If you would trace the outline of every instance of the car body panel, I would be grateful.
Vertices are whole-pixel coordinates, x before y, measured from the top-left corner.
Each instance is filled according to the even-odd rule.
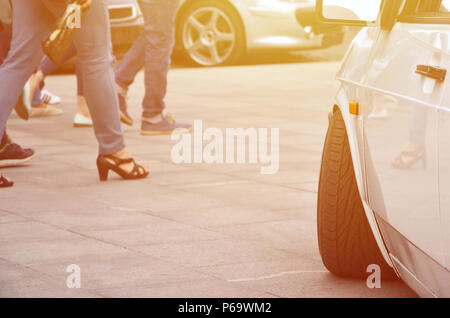
[[[439,131],[438,143],[439,147],[439,173],[443,176],[450,176],[450,82],[450,78],[448,78],[445,85],[442,101],[438,107],[439,119],[438,127]],[[443,233],[443,255],[445,259],[445,267],[450,271],[450,178],[442,177],[439,180],[439,185],[440,191],[439,195]],[[436,41],[436,45],[443,51],[443,56],[446,60],[445,68],[450,70],[450,26],[446,26],[445,31],[439,33],[439,41]]]
[[[443,296],[447,298],[450,294],[449,256],[450,200],[450,181],[442,177],[450,173],[450,151],[448,146],[450,134],[450,97],[447,89],[448,81],[442,83],[430,78],[425,78],[414,72],[417,64],[434,65],[444,68],[450,67],[448,46],[450,26],[397,23],[392,31],[384,31],[377,27],[364,28],[355,38],[347,53],[337,77],[341,84],[336,99],[345,121],[360,194],[373,232],[382,253],[404,281],[420,295],[426,297]],[[411,127],[415,127],[415,134],[425,136],[427,163],[426,169],[395,171],[392,164],[411,134]],[[387,108],[390,114],[386,121],[369,120],[368,116],[375,105]],[[360,103],[360,116],[349,115],[348,104],[352,100]]]
[[[446,93],[442,107],[439,110],[440,115],[439,122],[439,169],[441,174],[445,176],[450,175],[450,148],[449,144],[450,140],[450,110],[448,100],[450,96]],[[443,251],[445,259],[445,267],[450,271],[450,195],[450,178],[440,178],[440,201],[442,222],[444,238],[444,249]],[[445,92],[450,92],[448,87]]]
[[[385,242],[389,248],[390,256],[396,266],[397,271],[402,279],[422,297],[450,297],[450,276],[448,270],[415,245],[387,222],[383,219],[379,217],[377,219],[380,225]],[[419,282],[420,287],[415,281]]]
[[[434,298],[438,297],[420,281],[416,277],[413,273],[406,268],[395,256],[391,255],[392,260],[395,265],[398,274],[401,279],[416,292],[419,297],[424,298]]]
[[[438,262],[443,264],[442,243],[442,234],[438,195],[438,149],[437,145],[438,137],[437,127],[438,119],[437,105],[439,105],[443,92],[444,85],[433,79],[426,78],[414,72],[417,65],[441,65],[444,61],[438,57],[431,44],[417,40],[414,34],[422,28],[418,25],[398,23],[391,32],[382,31],[374,48],[375,55],[363,81],[365,87],[362,91],[363,114],[366,138],[368,146],[365,154],[367,171],[369,202],[373,210],[413,243]],[[398,169],[393,166],[405,145],[412,138],[414,143],[426,145],[425,149],[426,167],[414,169]],[[376,107],[383,108],[390,113],[386,120],[371,120],[367,117]],[[432,37],[427,40],[433,41]]]
[[[241,16],[245,26],[247,42],[247,49],[252,50],[273,48],[284,49],[297,49],[319,47],[322,45],[322,35],[308,37],[310,36],[299,24],[296,17],[296,12],[299,8],[306,7],[314,7],[309,1],[301,2],[285,2],[269,0],[229,0],[238,10]]]

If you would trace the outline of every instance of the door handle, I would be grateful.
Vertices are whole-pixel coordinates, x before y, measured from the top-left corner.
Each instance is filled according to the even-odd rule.
[[[432,78],[442,82],[445,80],[447,73],[447,69],[442,68],[437,66],[423,65],[417,65],[416,69],[416,73],[417,73],[426,77]]]

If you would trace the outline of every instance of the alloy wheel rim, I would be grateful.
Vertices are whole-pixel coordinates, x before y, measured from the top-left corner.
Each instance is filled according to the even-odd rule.
[[[183,28],[183,44],[186,51],[193,60],[201,65],[208,66],[218,65],[226,61],[232,53],[236,44],[236,31],[234,25],[226,14],[220,9],[213,7],[199,8],[191,14],[186,21]]]

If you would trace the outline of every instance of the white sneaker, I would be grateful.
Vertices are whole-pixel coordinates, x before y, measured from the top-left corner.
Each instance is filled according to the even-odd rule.
[[[61,103],[61,99],[60,97],[55,95],[49,91],[44,87],[41,91],[41,98],[42,102],[46,104],[53,105]]]
[[[78,113],[76,113],[76,114],[73,121],[73,126],[76,127],[91,127],[93,124],[92,119],[84,116],[82,114]]]

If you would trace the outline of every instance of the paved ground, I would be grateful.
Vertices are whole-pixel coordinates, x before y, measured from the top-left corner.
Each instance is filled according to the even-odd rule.
[[[70,126],[75,107],[75,77],[70,75],[56,76],[48,79],[48,86],[63,97],[65,116],[57,118],[34,119],[27,123],[13,117],[9,124],[9,132],[19,143],[35,147],[38,157],[26,167],[3,169],[17,183],[14,189],[0,191],[0,296],[67,297],[388,297],[415,297],[401,281],[383,282],[380,290],[368,290],[364,281],[340,279],[327,272],[321,263],[316,240],[316,193],[321,150],[327,123],[327,113],[337,86],[333,79],[339,64],[335,62],[311,62],[304,56],[286,58],[285,64],[269,64],[207,69],[192,69],[175,66],[170,75],[170,92],[167,100],[171,112],[181,121],[203,120],[204,127],[268,127],[280,128],[280,169],[276,175],[259,175],[259,165],[176,165],[171,162],[170,153],[174,142],[168,137],[141,137],[138,125],[125,129],[129,148],[140,160],[151,164],[152,176],[145,181],[125,182],[114,176],[108,183],[99,183],[95,169],[96,143],[91,129],[75,129]],[[67,289],[65,268],[71,264],[78,264],[81,269],[81,289]],[[143,76],[141,72],[131,91],[132,114],[138,119],[143,88]]]

